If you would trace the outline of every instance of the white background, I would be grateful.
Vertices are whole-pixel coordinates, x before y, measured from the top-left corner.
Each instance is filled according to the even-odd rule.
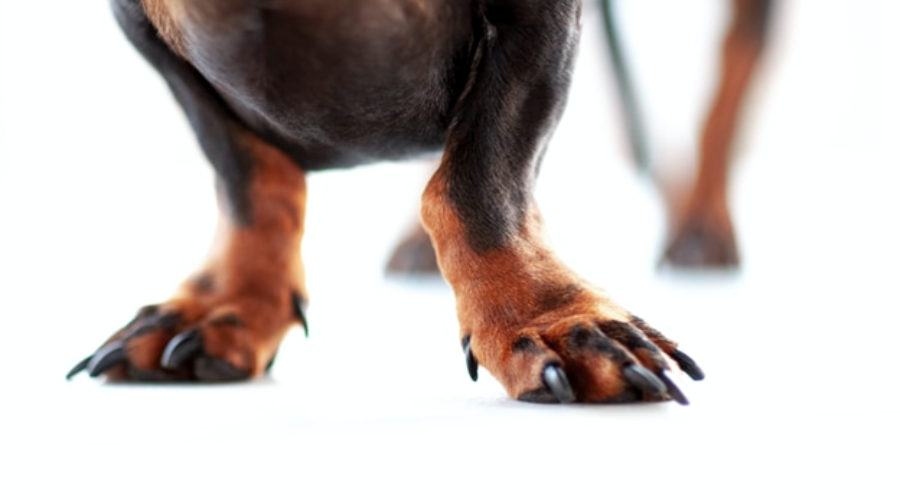
[[[232,386],[109,386],[82,376],[66,384],[64,372],[130,318],[139,305],[161,301],[202,260],[216,216],[211,174],[168,90],[119,34],[104,2],[53,1],[0,3],[0,398],[0,498],[488,498],[815,498],[897,498],[897,385],[900,180],[900,8],[894,1],[778,1],[769,51],[750,101],[734,177],[732,203],[745,264],[741,273],[693,275],[655,269],[665,230],[663,205],[649,180],[633,173],[593,9],[586,12],[583,46],[568,110],[545,162],[538,194],[555,248],[570,264],[673,338],[705,367],[706,382],[680,381],[692,404],[546,407],[512,402],[483,369],[478,384],[469,382],[458,341],[451,293],[438,281],[387,280],[380,272],[393,244],[413,218],[428,164],[391,165],[311,176],[305,257],[309,271],[311,339],[289,335],[271,379]],[[646,107],[662,176],[689,174],[727,10],[719,0],[630,0],[620,11]]]

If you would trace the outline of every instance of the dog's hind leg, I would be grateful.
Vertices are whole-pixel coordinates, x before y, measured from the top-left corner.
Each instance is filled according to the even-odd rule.
[[[727,201],[727,187],[731,152],[744,98],[750,84],[763,48],[769,24],[772,0],[733,0],[733,20],[723,47],[719,90],[703,130],[698,173],[692,192],[683,212],[675,217],[675,231],[665,252],[665,259],[673,265],[685,267],[734,267],[740,262]]]
[[[439,269],[433,245],[429,236],[420,223],[416,222],[408,231],[394,251],[387,265],[387,272],[396,275],[430,275],[437,276]]]
[[[129,39],[165,79],[187,115],[203,149],[215,169],[219,191],[220,211],[219,230],[208,260],[196,275],[186,280],[171,299],[161,304],[143,308],[132,322],[110,338],[96,353],[77,365],[70,376],[85,368],[93,376],[105,374],[112,379],[225,381],[243,379],[266,372],[285,333],[299,321],[305,327],[303,308],[306,296],[304,274],[299,249],[303,232],[306,191],[305,173],[284,154],[242,126],[203,77],[165,43],[139,3],[131,0],[113,1],[115,14]]]
[[[443,161],[423,194],[422,219],[434,242],[442,272],[453,288],[456,297],[461,339],[470,375],[475,379],[479,364],[492,373],[513,398],[531,402],[616,401],[674,399],[687,402],[665,372],[679,365],[695,378],[703,378],[698,367],[671,342],[611,300],[604,292],[584,280],[558,260],[541,237],[541,218],[531,193],[544,148],[564,107],[579,30],[580,0],[487,0],[480,3],[480,40],[466,88],[454,113]]]
[[[626,56],[623,49],[620,32],[616,18],[614,0],[600,0],[599,5],[603,26],[603,31],[608,55],[613,67],[616,84],[622,108],[633,158],[637,167],[642,171],[648,171],[651,167],[651,161],[646,128],[642,111],[635,87],[631,71],[627,63]]]
[[[386,266],[386,272],[391,275],[406,276],[438,276],[440,272],[433,245],[429,235],[422,226],[421,220],[417,217],[413,224],[412,223],[393,252]]]

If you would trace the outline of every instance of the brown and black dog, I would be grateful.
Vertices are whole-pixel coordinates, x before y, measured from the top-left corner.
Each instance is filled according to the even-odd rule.
[[[81,371],[115,380],[240,380],[266,373],[287,330],[298,321],[306,328],[304,267],[299,250],[304,229],[306,173],[443,150],[442,161],[422,196],[421,219],[433,243],[440,269],[456,295],[461,341],[470,375],[475,379],[480,364],[496,377],[514,399],[536,402],[688,401],[666,373],[678,366],[695,380],[704,378],[701,369],[672,342],[561,263],[541,238],[541,216],[531,196],[541,157],[564,107],[580,29],[581,0],[112,0],[115,16],[131,42],[166,80],[190,122],[217,175],[220,206],[219,234],[208,262],[165,303],[141,309],[136,318],[69,373],[69,378]],[[727,157],[727,146],[703,161],[711,189],[698,187],[696,197],[703,207],[712,202],[725,165],[705,167]],[[713,117],[709,125],[730,137],[730,124]],[[718,109],[740,99],[724,91]],[[738,16],[751,1],[737,0]]]

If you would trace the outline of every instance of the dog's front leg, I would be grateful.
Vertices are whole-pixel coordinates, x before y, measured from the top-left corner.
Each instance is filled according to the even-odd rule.
[[[671,342],[611,300],[603,291],[588,283],[560,262],[541,238],[541,218],[531,193],[543,149],[563,109],[578,36],[580,0],[489,0],[482,3],[480,39],[467,86],[456,108],[443,161],[423,195],[422,219],[435,244],[441,270],[455,291],[463,347],[474,379],[480,363],[502,383],[512,398],[537,402],[661,400],[670,398],[687,401],[665,372],[678,365],[694,378],[702,378],[701,370]]]
[[[112,336],[98,351],[77,365],[70,373],[70,377],[85,368],[91,376],[107,375],[110,379],[231,381],[263,374],[270,365],[282,339],[292,325],[305,322],[302,311],[306,295],[300,245],[303,232],[306,191],[305,174],[290,158],[243,126],[199,72],[170,49],[136,0],[117,0],[112,3],[117,18],[131,42],[162,75],[188,117],[202,147],[215,170],[219,192],[220,212],[219,230],[208,259],[195,275],[186,280],[167,302],[143,308],[133,321]]]

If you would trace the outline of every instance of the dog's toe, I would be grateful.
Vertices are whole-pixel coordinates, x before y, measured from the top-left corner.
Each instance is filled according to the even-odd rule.
[[[576,402],[620,403],[638,401],[660,401],[673,400],[681,404],[689,403],[683,392],[673,381],[668,372],[678,366],[696,380],[702,379],[702,372],[694,361],[676,348],[675,344],[634,316],[629,322],[604,319],[593,313],[562,316],[553,323],[528,326],[512,335],[500,333],[490,338],[464,337],[463,345],[471,375],[473,366],[477,368],[476,355],[506,388],[511,396],[521,401],[539,403],[569,403]]]

